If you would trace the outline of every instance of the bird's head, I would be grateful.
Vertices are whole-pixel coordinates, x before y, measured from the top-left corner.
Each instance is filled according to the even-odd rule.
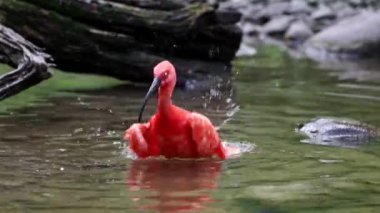
[[[142,114],[148,101],[156,92],[160,87],[160,93],[161,95],[171,97],[172,93],[176,83],[176,74],[174,66],[168,61],[163,61],[161,62],[155,66],[153,71],[154,77],[153,81],[146,95],[142,106],[139,115],[138,122],[141,122]]]
[[[174,66],[168,61],[162,61],[154,67],[153,74],[154,72],[154,76],[155,80],[156,78],[160,80],[160,85],[161,87],[165,87],[170,85],[175,84],[176,80],[176,74]]]

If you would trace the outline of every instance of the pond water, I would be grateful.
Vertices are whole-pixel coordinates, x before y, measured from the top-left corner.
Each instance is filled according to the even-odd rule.
[[[221,135],[224,141],[255,143],[255,150],[239,158],[223,161],[212,160],[200,161],[161,160],[133,161],[122,155],[123,145],[121,140],[124,130],[137,119],[138,111],[148,85],[123,85],[119,82],[100,77],[65,74],[57,72],[56,77],[22,94],[0,103],[0,212],[219,212],[380,212],[380,143],[369,144],[355,149],[323,146],[300,143],[303,137],[294,132],[295,124],[320,116],[335,116],[356,119],[380,127],[380,82],[375,78],[359,79],[339,78],[343,72],[319,68],[317,64],[306,60],[295,60],[273,47],[264,47],[258,56],[248,59],[239,59],[234,62],[234,78],[217,84],[211,90],[197,91],[176,90],[175,103],[188,109],[193,109],[206,114],[219,126]],[[145,119],[154,112],[154,101],[150,101]],[[374,77],[380,73],[375,70]]]

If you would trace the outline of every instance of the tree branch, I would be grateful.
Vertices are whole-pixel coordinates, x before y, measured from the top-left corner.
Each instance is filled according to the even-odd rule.
[[[47,70],[50,65],[45,61],[51,59],[51,57],[45,53],[39,48],[23,38],[12,30],[0,24],[0,62],[9,64],[10,66],[17,67],[15,70],[0,76],[0,100],[7,98],[33,86],[48,78],[53,74]]]

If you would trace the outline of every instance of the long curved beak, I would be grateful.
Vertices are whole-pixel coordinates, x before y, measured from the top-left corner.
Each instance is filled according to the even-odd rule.
[[[148,101],[156,92],[160,86],[161,84],[161,80],[159,78],[155,77],[144,99],[144,101],[139,113],[138,121],[140,124],[142,116],[142,115],[144,111],[146,105]]]

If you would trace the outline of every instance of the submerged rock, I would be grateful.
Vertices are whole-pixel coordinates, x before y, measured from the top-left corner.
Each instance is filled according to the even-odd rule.
[[[379,55],[380,45],[380,11],[376,12],[363,12],[360,14],[346,19],[322,31],[311,38],[306,44],[306,54],[313,58],[319,58],[318,55],[326,55],[326,53],[331,53],[344,58],[354,58],[364,56],[368,56]]]
[[[304,124],[300,124],[296,127],[296,131],[305,135],[309,137],[309,140],[304,140],[301,142],[324,145],[339,146],[348,147],[352,147],[372,141],[379,137],[379,132],[373,127],[355,120],[346,119],[338,118],[318,118]]]

